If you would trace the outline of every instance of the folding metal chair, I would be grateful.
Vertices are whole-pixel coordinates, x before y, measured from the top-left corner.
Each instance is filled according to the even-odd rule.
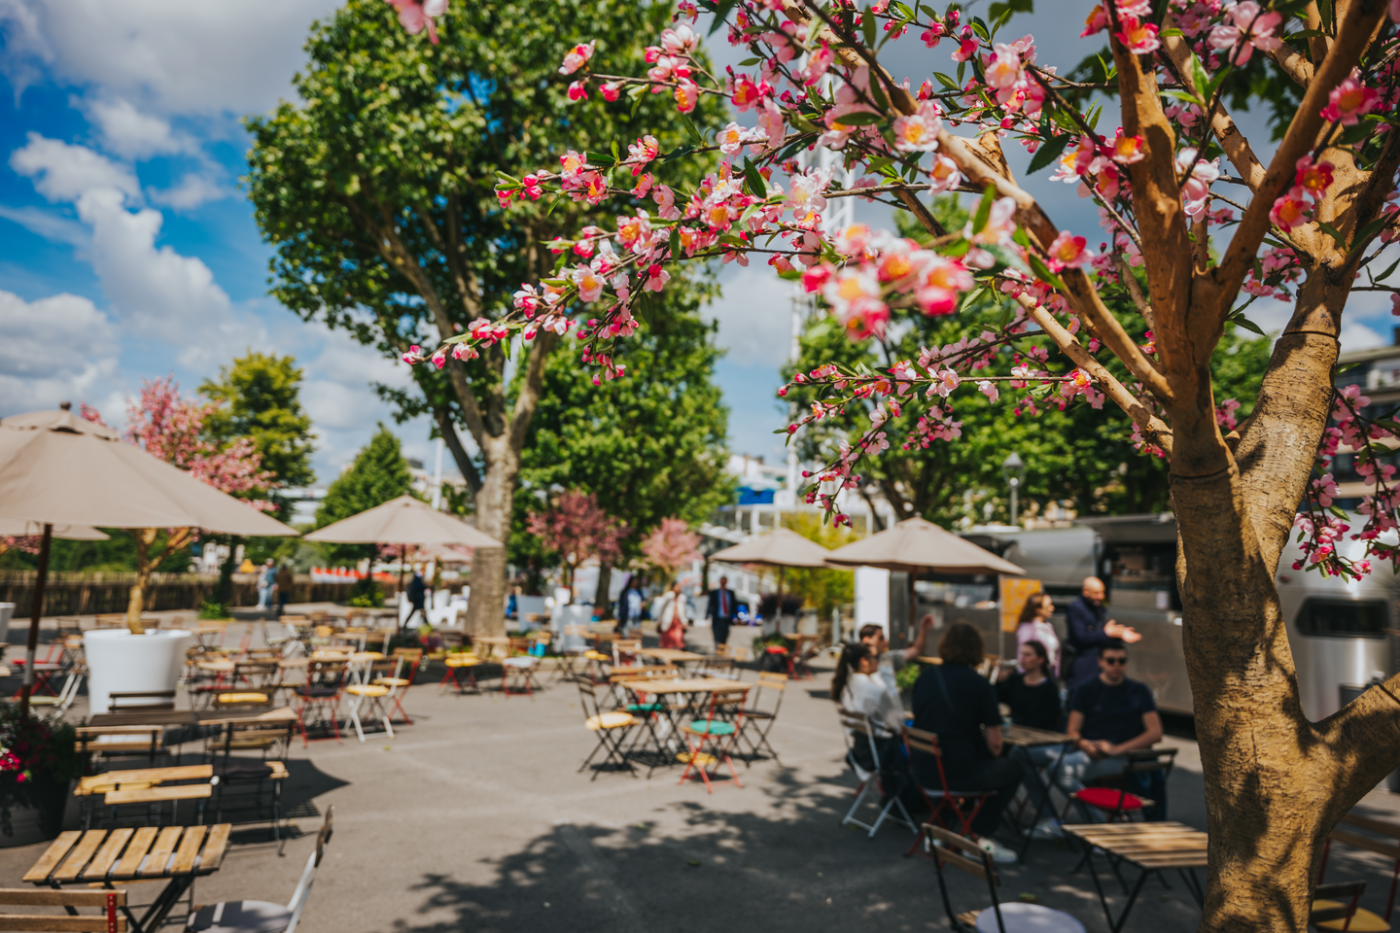
[[[394,735],[388,711],[383,700],[392,692],[390,687],[369,682],[374,659],[363,654],[354,655],[348,664],[347,673],[350,682],[344,687],[344,693],[348,696],[347,713],[362,744],[365,740],[360,710],[368,702],[370,716],[382,722],[389,736],[393,739]]]
[[[1309,923],[1323,930],[1347,932],[1353,929],[1378,933],[1389,930],[1389,924],[1372,912],[1358,906],[1360,896],[1364,893],[1366,885],[1364,881],[1351,881],[1316,885],[1313,890],[1309,918]]]
[[[1354,813],[1345,814],[1329,835],[1324,846],[1317,882],[1322,885],[1333,843],[1341,843],[1380,855],[1391,862],[1391,881],[1383,923],[1390,924],[1397,892],[1397,883],[1400,879],[1400,824]],[[1328,929],[1341,929],[1326,924]],[[1362,909],[1362,914],[1370,913]],[[1375,926],[1373,921],[1367,925]]]
[[[413,725],[412,721],[404,709],[402,701],[408,689],[415,683],[416,675],[422,660],[423,650],[416,648],[396,648],[393,654],[394,659],[392,676],[380,676],[372,680],[374,684],[389,687],[391,691],[386,700],[393,702],[393,710],[397,712],[404,724]],[[408,671],[404,671],[404,665],[408,665]]]
[[[1164,784],[1172,768],[1178,748],[1148,749],[1125,753],[1124,769],[1120,777],[1104,779],[1103,786],[1085,787],[1071,795],[1071,800],[1079,806],[1087,821],[1094,821],[1090,808],[1103,814],[1103,820],[1109,822],[1122,822],[1130,820],[1133,814],[1144,816],[1144,811],[1157,805],[1156,801],[1128,792],[1127,787],[1136,777],[1159,773]],[[1061,819],[1067,814],[1071,802],[1067,800]],[[1107,786],[1111,782],[1120,786]]]
[[[782,704],[788,677],[778,672],[760,672],[753,696],[752,706],[743,710],[743,726],[736,740],[736,751],[741,750],[744,743],[748,743],[749,753],[743,757],[747,767],[751,766],[751,759],[761,756],[763,749],[781,766],[780,759],[768,738]],[[760,706],[765,689],[776,694],[777,698],[771,710],[764,710]]]
[[[918,829],[899,796],[899,788],[889,789],[884,787],[879,772],[880,753],[876,743],[876,733],[867,715],[842,708],[838,712],[847,748],[846,760],[859,782],[854,801],[840,825],[852,825],[868,830],[868,837],[873,837],[887,818],[905,825],[917,834]],[[877,790],[885,802],[873,824],[863,823],[854,817],[872,789]],[[874,767],[870,771],[857,762],[857,749],[861,747],[867,749]],[[897,807],[899,816],[890,812]],[[878,801],[870,801],[878,806]]]
[[[598,736],[598,744],[580,766],[579,773],[590,766],[599,751],[605,752],[605,758],[595,769],[591,780],[596,780],[599,771],[610,764],[618,764],[637,777],[636,770],[627,758],[627,750],[624,746],[625,740],[635,726],[639,724],[637,719],[628,713],[620,711],[604,712],[600,707],[596,692],[597,686],[579,681],[578,686],[586,727]]]
[[[688,749],[684,759],[686,765],[679,782],[683,784],[694,769],[711,794],[713,789],[712,776],[716,776],[721,763],[728,765],[735,786],[743,788],[729,752],[742,725],[742,710],[747,691],[746,687],[740,691],[725,693],[711,693],[707,718],[683,723],[679,731],[687,738]]]
[[[927,845],[936,869],[941,897],[950,925],[960,933],[973,933],[983,927],[978,922],[985,909],[955,913],[949,897],[949,885],[944,876],[944,866],[950,865],[984,881],[987,885],[998,933],[1019,930],[1083,930],[1083,925],[1069,914],[1040,904],[1016,902],[1001,905],[997,890],[1000,885],[1000,877],[990,856],[974,840],[937,826],[925,824],[919,841]]]
[[[474,668],[482,663],[481,659],[471,652],[460,652],[447,654],[444,659],[445,671],[439,686],[440,693],[452,686],[458,694],[465,692],[465,688],[460,679],[461,673],[465,671],[473,691],[480,693],[480,689],[474,674]]]
[[[943,811],[950,810],[957,818],[965,834],[972,835],[971,824],[987,801],[998,792],[991,790],[954,790],[949,787],[943,765],[937,737],[934,733],[907,727],[904,732],[905,747],[912,767],[916,754],[930,755],[934,758],[939,779],[939,788],[929,788],[916,778],[914,783],[931,811],[930,822],[938,821]],[[917,839],[906,853],[906,857],[914,854],[919,848],[923,837]]]
[[[307,668],[307,682],[291,691],[298,700],[297,715],[298,730],[306,747],[310,742],[308,725],[329,725],[333,734],[329,736],[320,736],[317,740],[334,738],[337,742],[341,741],[338,719],[341,696],[347,680],[347,662],[312,661]]]

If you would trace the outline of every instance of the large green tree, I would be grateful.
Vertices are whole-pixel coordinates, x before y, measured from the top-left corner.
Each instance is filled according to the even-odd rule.
[[[564,139],[602,165],[644,132],[655,134],[664,153],[695,139],[669,99],[644,94],[607,105],[598,94],[576,104],[567,101],[568,78],[557,73],[564,49],[576,42],[594,41],[619,68],[646,69],[644,43],[666,26],[670,7],[622,0],[529,0],[508,4],[454,3],[439,21],[440,45],[407,36],[382,0],[353,0],[311,30],[308,68],[294,80],[298,101],[282,103],[271,116],[248,119],[254,142],[246,181],[261,231],[273,247],[272,294],[300,316],[349,330],[357,339],[395,357],[416,344],[434,346],[479,319],[491,320],[511,307],[513,291],[548,274],[555,258],[544,245],[558,230],[605,217],[585,204],[561,198],[503,212],[494,192],[498,171],[517,177],[559,164]],[[524,443],[541,394],[547,358],[562,338],[544,331],[510,361],[511,345],[491,347],[476,359],[413,368],[417,386],[473,495],[478,527],[500,540],[507,539]],[[475,631],[497,631],[503,624],[505,553],[482,549],[476,557],[470,627]],[[708,97],[694,116],[698,125],[713,125],[721,104]],[[508,365],[522,373],[517,392]]]
[[[358,454],[351,468],[340,475],[330,486],[316,513],[315,528],[321,528],[359,513],[410,492],[411,477],[407,463],[402,454],[399,439],[381,424],[378,431]],[[375,545],[346,545],[323,545],[329,559],[336,563],[348,563],[374,556]]]
[[[1022,511],[1068,500],[1079,514],[1116,514],[1170,509],[1170,494],[1166,461],[1139,453],[1130,438],[1132,427],[1127,415],[1109,405],[1097,411],[1081,398],[1062,408],[1054,391],[1036,390],[1032,406],[1007,403],[1028,393],[998,382],[999,402],[968,394],[959,400],[960,437],[953,442],[933,441],[927,448],[893,449],[861,462],[862,494],[870,498],[877,492],[889,500],[899,520],[917,515],[946,526],[960,520],[1009,519],[1009,499],[1001,465],[1011,451],[1017,452],[1026,465],[1019,492]],[[883,370],[903,359],[917,359],[922,349],[943,347],[996,328],[1008,310],[998,297],[984,291],[973,294],[956,315],[915,318],[908,327],[893,328],[882,338],[855,343],[826,315],[815,316],[803,331],[800,359],[785,372],[808,372],[825,362]],[[1269,339],[1244,334],[1231,322],[1214,363],[1215,398],[1241,400],[1238,421],[1249,415],[1268,361]],[[842,440],[853,442],[870,427],[869,412],[853,405],[843,413],[809,425],[796,439],[803,460],[825,460]],[[1110,307],[1140,344],[1146,341],[1146,328],[1127,295],[1105,295]],[[969,218],[953,197],[937,199],[932,210],[947,229],[960,229]],[[919,239],[925,234],[900,216],[901,233]],[[790,392],[788,398],[801,406],[808,400],[807,391]],[[1067,373],[1073,367],[1052,359],[1050,370]]]
[[[309,486],[315,479],[310,460],[314,449],[311,418],[304,412],[299,395],[304,374],[292,356],[281,357],[249,350],[244,357],[235,357],[230,366],[221,367],[218,378],[206,380],[200,387],[201,394],[220,405],[205,421],[205,432],[217,443],[240,437],[251,437],[262,458],[262,466],[281,487]]]
[[[521,479],[523,494],[518,500],[516,529],[510,539],[512,561],[523,565],[540,561],[539,540],[523,531],[523,514],[536,506],[536,494],[559,488],[581,488],[594,492],[603,511],[628,523],[630,533],[623,542],[622,559],[635,559],[641,540],[666,517],[677,517],[692,525],[701,521],[732,495],[732,482],[724,470],[728,413],[712,374],[720,353],[713,343],[714,328],[700,319],[693,306],[699,296],[679,289],[666,292],[670,309],[634,338],[629,350],[629,378],[593,386],[593,371],[581,365],[572,354],[555,354],[546,366],[543,395],[523,451]],[[598,591],[610,584],[610,567],[603,568]],[[692,307],[676,309],[674,304],[688,295]]]

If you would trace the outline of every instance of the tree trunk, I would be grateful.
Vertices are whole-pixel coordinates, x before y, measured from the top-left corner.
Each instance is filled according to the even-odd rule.
[[[134,634],[141,634],[144,630],[141,623],[145,594],[149,586],[153,563],[151,556],[151,548],[157,533],[157,528],[135,529],[134,536],[136,548],[136,583],[130,590],[127,614],[127,627]]]
[[[519,458],[511,448],[508,438],[490,438],[482,451],[486,464],[485,477],[476,498],[477,528],[502,542],[508,541],[512,515],[514,493],[519,470]],[[467,628],[472,636],[501,636],[505,634],[506,568],[506,550],[502,548],[477,548],[474,555],[471,577],[471,596],[468,607]]]
[[[600,613],[600,620],[610,620],[613,616],[609,594],[611,587],[612,566],[606,561],[600,561],[599,573],[593,599],[594,611]]]
[[[217,600],[224,607],[226,616],[231,613],[233,597],[233,576],[236,560],[237,538],[230,536],[227,540],[228,554],[221,564]]]

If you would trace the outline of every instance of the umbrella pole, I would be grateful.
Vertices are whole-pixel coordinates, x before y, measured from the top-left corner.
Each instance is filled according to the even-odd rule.
[[[908,627],[905,640],[906,645],[910,644],[910,638],[916,637],[918,623],[916,617],[917,612],[915,579],[917,572],[911,569],[908,575],[909,579],[909,612]]]
[[[43,605],[50,552],[53,524],[45,524],[41,541],[35,585],[32,597],[33,601],[30,626],[27,636],[27,658],[21,695],[20,720],[28,718],[30,698],[35,678],[35,664],[38,632]]]
[[[400,570],[397,595],[400,603],[404,600],[404,582],[406,559],[408,545],[404,543],[401,547]]]

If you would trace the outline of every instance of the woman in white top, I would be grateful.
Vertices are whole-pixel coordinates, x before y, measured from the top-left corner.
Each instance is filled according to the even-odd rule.
[[[1021,613],[1017,633],[1018,655],[1020,647],[1030,641],[1041,642],[1049,656],[1049,673],[1058,677],[1060,666],[1061,650],[1058,636],[1049,620],[1054,610],[1054,604],[1048,593],[1040,592],[1029,597]]]
[[[831,695],[844,709],[866,714],[876,729],[886,735],[898,735],[903,727],[905,716],[901,698],[897,690],[889,686],[884,679],[878,676],[878,660],[869,644],[858,642],[845,646],[832,682]]]
[[[684,635],[686,626],[689,622],[688,613],[688,601],[682,592],[682,588],[680,582],[675,582],[669,591],[662,596],[657,607],[656,617],[660,634],[660,647],[664,648],[685,649]]]

